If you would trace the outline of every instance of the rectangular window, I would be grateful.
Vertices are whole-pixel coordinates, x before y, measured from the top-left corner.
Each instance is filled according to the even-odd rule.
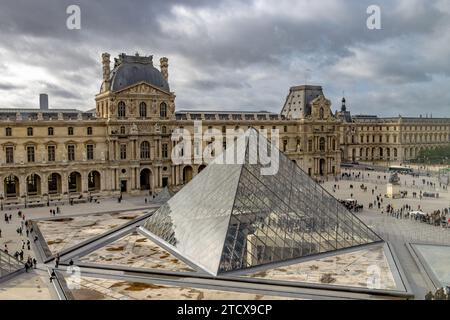
[[[87,145],[86,146],[86,152],[87,160],[93,160],[94,158],[94,146],[91,144]]]
[[[73,145],[68,145],[67,149],[68,153],[68,161],[75,161],[75,146]]]
[[[168,145],[169,144],[166,143],[162,144],[162,157],[165,159],[169,158],[168,157]]]
[[[27,158],[28,162],[35,162],[35,150],[34,146],[28,146],[27,149]]]
[[[49,146],[47,147],[48,151],[48,161],[51,162],[55,161],[55,146]]]
[[[121,144],[120,147],[120,159],[122,160],[126,160],[127,158],[127,148],[126,144]]]
[[[9,163],[14,163],[14,147],[10,146],[11,147],[6,147],[6,163],[11,164]]]

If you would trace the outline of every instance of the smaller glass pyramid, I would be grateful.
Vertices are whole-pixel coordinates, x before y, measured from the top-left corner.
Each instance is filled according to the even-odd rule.
[[[164,189],[156,195],[154,199],[152,201],[156,203],[162,203],[166,202],[172,197],[174,193],[167,188],[169,187],[164,187]]]
[[[274,263],[310,255],[382,241],[378,236],[275,147],[271,146],[267,139],[251,128],[221,155],[219,156],[189,183],[151,216],[143,226],[147,233],[171,251],[188,260],[209,273],[215,275],[225,272]],[[271,156],[270,166],[278,169],[271,174],[261,154],[261,144],[267,149],[266,154]],[[243,160],[231,163],[223,159]]]

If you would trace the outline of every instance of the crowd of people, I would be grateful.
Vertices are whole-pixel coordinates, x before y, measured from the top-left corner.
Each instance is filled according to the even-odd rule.
[[[355,212],[363,210],[363,206],[353,199],[356,187],[365,193],[371,193],[372,199],[368,204],[368,209],[375,209],[379,212],[398,219],[408,219],[423,223],[441,227],[450,228],[450,223],[449,208],[444,208],[430,212],[422,212],[422,208],[419,204],[415,212],[409,203],[396,207],[391,203],[385,204],[390,201],[386,194],[379,193],[377,183],[371,188],[364,182],[374,182],[371,180],[382,182],[387,184],[389,180],[389,175],[377,172],[373,172],[343,171],[340,176],[335,178],[335,182],[331,187],[332,193],[336,193],[342,186],[339,185],[339,181],[344,180],[351,182],[348,186],[349,194],[351,199],[343,200],[338,200],[349,210]],[[435,190],[438,186],[445,193],[448,187],[444,184],[420,177],[411,180],[407,183],[411,187],[415,186],[419,188],[424,187]],[[411,198],[421,200],[425,197],[439,198],[439,192],[431,192],[419,190],[410,192]],[[400,198],[407,198],[409,194],[407,190],[400,190]],[[400,184],[400,186],[407,185],[405,178],[405,182]],[[354,184],[350,181],[361,182],[357,184]],[[407,177],[404,173],[402,176]]]
[[[448,217],[449,213],[449,208],[444,208],[441,210],[436,210],[431,213],[426,213],[421,211],[420,204],[415,212],[410,205],[406,204],[397,209],[396,210],[392,204],[388,204],[386,208],[386,214],[390,216],[394,217],[398,219],[408,219],[429,224],[431,225],[445,227],[450,227],[450,217]],[[381,212],[383,215],[384,211]]]
[[[14,219],[13,213],[4,213],[4,218],[3,220],[5,224],[17,223],[16,232],[20,239],[19,246],[16,250],[8,247],[9,242],[5,241],[2,248],[3,252],[14,257],[17,260],[24,263],[24,267],[26,272],[33,268],[37,268],[37,260],[32,256],[31,239],[35,242],[38,240],[38,236],[35,233],[32,224],[26,218],[24,213],[20,209],[17,213],[17,219]],[[2,238],[2,230],[0,226],[0,238]],[[27,257],[25,260],[25,255]]]

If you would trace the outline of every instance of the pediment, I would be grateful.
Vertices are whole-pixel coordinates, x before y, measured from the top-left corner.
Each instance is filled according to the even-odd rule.
[[[116,94],[145,94],[154,95],[161,94],[170,95],[170,93],[148,83],[144,81],[138,83],[131,86],[125,88],[116,92]]]

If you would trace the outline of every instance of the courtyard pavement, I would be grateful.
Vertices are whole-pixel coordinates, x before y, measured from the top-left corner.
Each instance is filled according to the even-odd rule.
[[[25,232],[25,228],[22,236],[16,232],[17,228],[21,226],[21,220],[18,216],[18,209],[0,211],[0,228],[1,232],[0,245],[0,249],[4,250],[6,243],[9,254],[13,255],[13,253],[22,249],[23,241],[25,242],[24,250],[24,263],[29,256],[38,260],[37,269],[30,270],[29,273],[23,273],[7,281],[0,282],[0,299],[59,299],[50,282],[47,267],[43,263],[31,236],[27,238]],[[116,198],[104,199],[97,203],[84,203],[69,205],[68,204],[60,206],[61,213],[56,215],[57,217],[83,213],[83,214],[109,212],[127,210],[135,210],[152,207],[159,206],[159,204],[145,203],[145,196],[124,196],[120,204]],[[20,209],[27,220],[53,217],[50,213],[50,209],[56,209],[56,206],[44,207],[40,207]],[[5,213],[12,216],[12,220],[8,223],[5,222],[4,215]],[[30,250],[28,250],[26,243],[30,239]]]
[[[400,219],[386,214],[386,208],[388,204],[399,210],[403,205],[408,204],[415,210],[419,208],[426,213],[431,213],[436,210],[442,210],[450,207],[450,194],[447,189],[439,185],[438,176],[426,177],[427,176],[414,177],[407,175],[400,175],[400,190],[409,192],[407,197],[394,199],[385,198],[386,190],[389,174],[384,172],[352,170],[346,170],[342,172],[351,174],[349,180],[343,179],[337,182],[332,179],[323,183],[323,187],[335,197],[342,200],[353,198],[365,206],[363,211],[355,213],[358,217],[386,241],[390,243],[399,260],[413,291],[418,299],[422,299],[428,291],[432,290],[430,281],[418,267],[407,248],[407,243],[419,243],[442,244],[450,245],[450,228],[444,228],[408,219]],[[420,191],[440,193],[438,198],[419,197]],[[374,203],[377,195],[382,197],[381,207],[376,206],[368,210],[369,203]],[[361,183],[367,187],[367,192],[360,188]],[[413,192],[417,192],[417,197],[413,198]],[[353,178],[359,174],[360,178]],[[334,189],[334,185],[340,186]],[[372,195],[372,188],[375,193]]]

